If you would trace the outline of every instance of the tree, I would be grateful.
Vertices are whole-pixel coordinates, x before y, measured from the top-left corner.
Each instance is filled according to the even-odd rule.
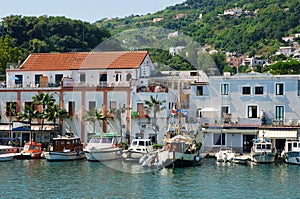
[[[7,110],[9,115],[10,129],[10,138],[12,138],[12,116],[16,114],[16,106],[17,106],[16,102],[9,102],[8,107],[7,105]]]
[[[157,125],[157,113],[166,108],[161,106],[163,105],[162,104],[166,102],[166,100],[163,100],[161,101],[157,99],[159,97],[157,96],[154,98],[151,94],[150,99],[151,100],[145,100],[145,104],[146,106],[144,107],[146,111],[153,112],[153,124],[155,127],[155,131],[158,131],[159,129],[159,127]]]
[[[119,121],[120,130],[121,140],[123,136],[122,135],[122,113],[125,113],[126,110],[125,103],[124,106],[120,106],[122,105],[120,103],[118,108],[112,110],[113,113],[116,119],[117,118]],[[122,140],[121,141],[122,143]]]
[[[19,112],[17,115],[17,119],[19,119],[23,121],[27,121],[29,123],[30,135],[30,139],[32,139],[32,130],[31,132],[32,120],[36,118],[37,118],[37,111],[35,109],[35,104],[33,103],[28,104],[30,105],[25,105],[24,108],[23,112]]]
[[[49,93],[44,93],[42,92],[32,97],[33,103],[38,106],[39,106],[39,108],[37,112],[37,118],[40,119],[41,119],[41,136],[43,132],[43,130],[45,119],[47,119],[47,112],[46,108],[52,104],[54,104],[55,100],[54,96],[53,95],[49,95]]]
[[[60,121],[64,119],[69,118],[69,115],[66,109],[59,107],[59,104],[55,103],[56,102],[51,101],[47,106],[45,113],[46,113],[46,118],[48,121],[52,121],[53,123],[54,128],[55,128],[57,119]],[[62,134],[62,133],[59,129],[59,133]]]
[[[92,122],[93,124],[93,135],[95,132],[95,127],[96,121],[103,120],[106,118],[104,115],[102,110],[100,109],[99,111],[97,108],[93,108],[95,109],[87,110],[85,111],[84,120],[87,121]]]

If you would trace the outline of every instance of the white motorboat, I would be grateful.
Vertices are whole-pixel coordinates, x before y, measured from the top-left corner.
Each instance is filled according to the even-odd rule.
[[[0,145],[0,154],[4,154],[17,153],[18,152],[18,148],[14,146],[2,145]]]
[[[230,148],[225,147],[221,147],[217,153],[216,152],[215,156],[218,162],[228,162],[232,160],[235,156],[235,152],[232,152],[234,151]]]
[[[87,146],[85,147],[84,152],[87,158],[87,160],[92,161],[104,161],[117,159],[121,157],[122,150],[121,135],[119,134],[107,133],[103,133],[105,134],[97,134],[91,137],[91,138]]]
[[[14,159],[13,158],[17,155],[14,153],[7,153],[5,154],[0,154],[0,162],[6,161],[10,161]]]
[[[275,162],[276,149],[274,148],[272,148],[272,141],[263,137],[261,138],[255,139],[253,142],[253,146],[251,150],[251,161],[258,163],[271,163]]]
[[[52,146],[51,147],[49,153],[45,156],[48,161],[62,161],[79,160],[84,158],[83,147],[82,145],[79,137],[64,135],[66,136],[58,136],[57,138],[53,138]]]
[[[300,165],[300,139],[296,140],[286,140],[284,151],[283,150],[282,155],[284,158],[285,162],[291,164],[295,164]]]
[[[246,155],[240,155],[233,157],[231,160],[231,162],[238,164],[248,164],[250,160],[250,156]]]
[[[137,160],[137,161],[145,155],[149,153],[150,153],[154,152],[153,145],[151,139],[145,139],[140,138],[136,139],[133,139],[128,149],[123,151],[122,155],[125,161],[126,160]]]

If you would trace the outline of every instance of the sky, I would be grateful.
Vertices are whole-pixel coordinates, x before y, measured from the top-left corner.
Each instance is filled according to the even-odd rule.
[[[64,16],[68,18],[74,19],[78,19],[84,21],[92,23],[98,20],[105,18],[123,17],[132,15],[144,15],[148,13],[153,13],[157,11],[162,10],[168,6],[176,5],[176,4],[184,2],[184,0],[88,0],[84,1],[74,0],[7,0],[2,2],[1,1],[0,18],[2,18],[11,15],[34,16],[48,15],[49,16]]]

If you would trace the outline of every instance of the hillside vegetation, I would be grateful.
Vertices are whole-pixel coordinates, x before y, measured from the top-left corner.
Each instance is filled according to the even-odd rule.
[[[168,7],[164,10],[155,13],[142,16],[136,16],[132,15],[124,18],[104,19],[96,22],[96,26],[108,28],[114,35],[128,29],[154,26],[181,31],[186,35],[190,36],[202,46],[208,46],[208,49],[213,49],[222,50],[228,52],[246,53],[252,56],[257,53],[267,56],[273,54],[282,43],[281,37],[300,32],[300,23],[299,16],[300,4],[299,0],[260,0],[256,1],[246,0],[187,0],[184,3]],[[244,11],[240,16],[223,15],[225,10],[233,8],[240,8]],[[152,22],[156,18],[163,18],[158,22]]]

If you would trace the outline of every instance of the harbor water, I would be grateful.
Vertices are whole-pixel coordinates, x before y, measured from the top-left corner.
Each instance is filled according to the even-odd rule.
[[[142,168],[137,164],[122,162],[121,161],[103,164],[99,162],[78,161],[64,162],[48,162],[44,159],[40,160],[15,160],[7,162],[0,162],[1,189],[0,198],[300,198],[300,192],[299,184],[300,174],[300,166],[294,165],[288,165],[284,163],[268,164],[256,164],[242,165],[226,163],[217,163],[214,159],[208,158],[203,160],[200,166],[190,168],[174,169],[156,169]]]

